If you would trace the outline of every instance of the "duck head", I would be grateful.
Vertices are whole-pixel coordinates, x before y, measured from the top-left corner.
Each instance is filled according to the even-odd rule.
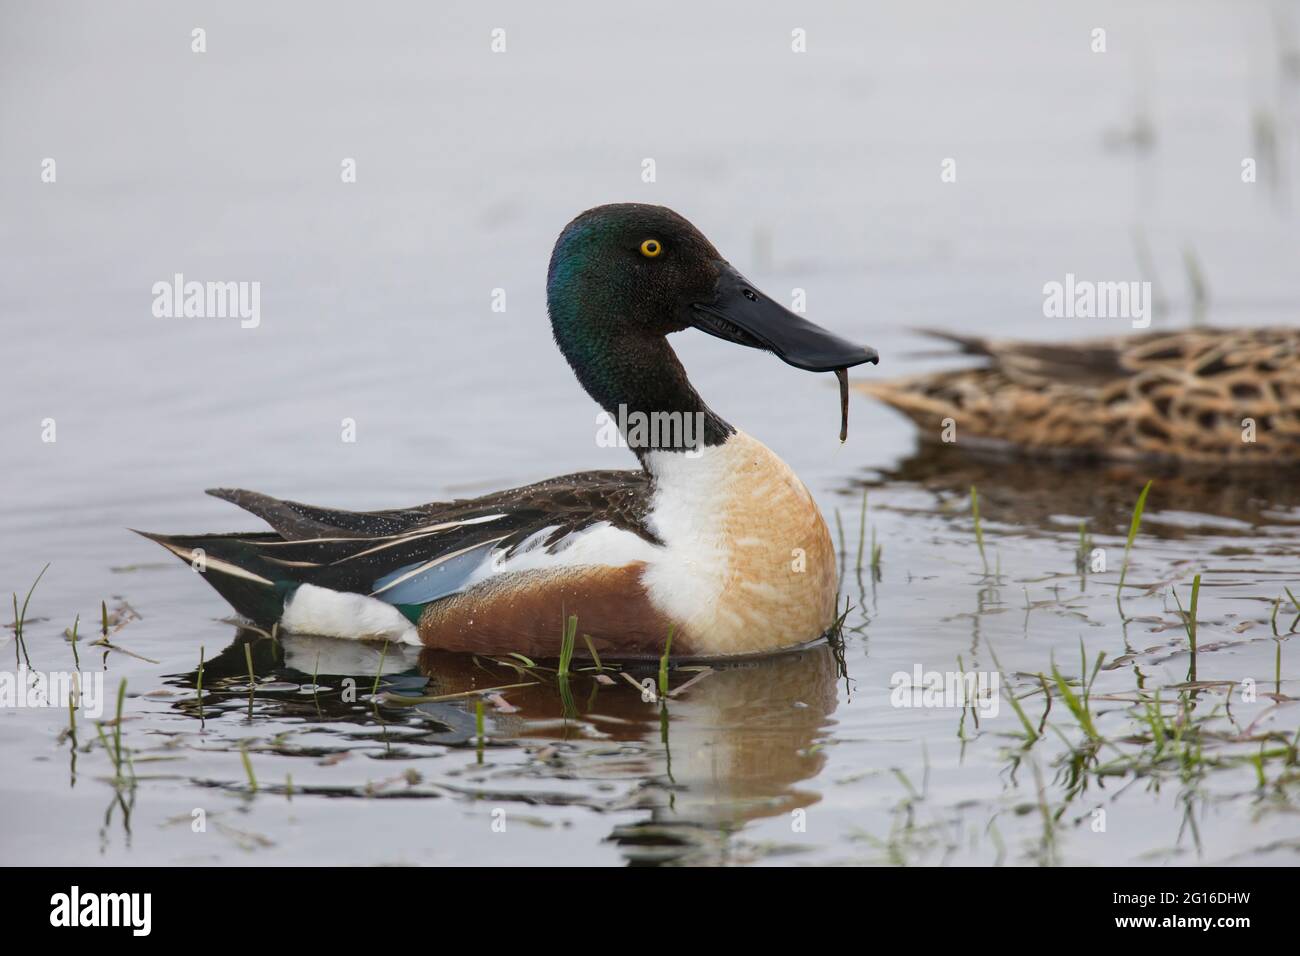
[[[722,443],[734,430],[699,400],[665,336],[693,327],[732,343],[771,352],[790,365],[812,372],[836,371],[844,381],[843,369],[879,360],[875,350],[849,342],[779,305],[738,272],[689,221],[666,207],[642,204],[610,204],[587,210],[567,225],[556,242],[548,268],[547,299],[554,337],[584,388],[612,417],[628,411],[704,414],[704,445]]]

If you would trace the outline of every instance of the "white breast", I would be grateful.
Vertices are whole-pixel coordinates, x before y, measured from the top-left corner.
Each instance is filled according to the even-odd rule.
[[[656,480],[649,525],[667,546],[642,577],[654,603],[689,634],[697,654],[757,653],[790,646],[820,637],[834,619],[837,577],[830,540],[821,514],[805,486],[782,460],[757,440],[739,431],[722,445],[704,448],[698,458],[672,452],[651,452],[645,462]]]

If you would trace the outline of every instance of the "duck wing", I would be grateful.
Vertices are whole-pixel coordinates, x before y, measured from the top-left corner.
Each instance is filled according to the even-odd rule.
[[[496,559],[534,548],[554,553],[599,524],[633,533],[654,545],[661,543],[645,523],[651,492],[650,477],[643,471],[597,471],[572,474],[475,498],[431,503],[404,509],[358,512],[311,506],[240,489],[214,489],[209,492],[265,520],[275,531],[241,534],[164,535],[141,532],[196,568],[237,611],[256,622],[271,623],[279,618],[285,598],[303,583],[393,603],[413,620],[426,604],[460,591]]]

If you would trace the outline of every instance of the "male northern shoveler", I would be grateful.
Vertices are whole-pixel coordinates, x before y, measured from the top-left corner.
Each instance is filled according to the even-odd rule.
[[[660,655],[671,629],[673,655],[714,656],[768,652],[816,639],[834,625],[837,571],[826,524],[806,487],[777,455],[709,410],[691,384],[665,336],[692,326],[731,342],[772,352],[791,365],[810,371],[837,371],[846,411],[844,368],[878,360],[874,350],[853,345],[779,306],[740,275],[692,224],[666,207],[618,203],[586,211],[562,230],[548,269],[547,300],[554,338],[585,390],[620,426],[641,464],[640,470],[577,473],[486,496],[389,511],[357,513],[304,505],[242,490],[210,490],[265,520],[275,531],[248,534],[146,535],[191,564],[241,613],[252,620],[291,631],[332,637],[397,640],[447,650],[556,656],[565,615],[573,614],[598,653],[626,657]]]
[[[956,427],[956,445],[1041,456],[1218,465],[1300,466],[1300,328],[1280,328],[1205,329],[1147,333],[1061,344],[1000,341],[936,332],[928,333],[958,343],[963,353],[986,358],[985,367],[916,376],[894,381],[857,383],[855,387],[902,411],[920,427],[923,438],[941,441],[947,419]]]

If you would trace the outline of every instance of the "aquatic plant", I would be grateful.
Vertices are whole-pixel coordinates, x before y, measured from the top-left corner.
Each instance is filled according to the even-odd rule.
[[[989,570],[984,544],[979,506],[979,496],[975,485],[971,485],[970,490],[971,512],[973,520],[975,537],[978,549],[983,565],[985,576]]]
[[[31,663],[25,640],[24,625],[30,600],[37,585],[51,564],[47,563],[36,576],[25,597],[20,610],[18,605],[16,591],[12,594],[14,614],[15,648],[15,668],[19,667],[19,650],[27,667],[31,670]]]
[[[658,684],[659,694],[661,698],[668,695],[668,666],[675,625],[670,625],[663,653],[660,659],[658,674]]]
[[[558,676],[565,678],[569,677],[571,664],[575,647],[577,628],[577,614],[569,616],[566,623],[561,632],[561,645],[557,672]],[[591,644],[588,637],[587,641],[589,648]]]
[[[1125,582],[1132,548],[1139,530],[1148,494],[1153,484],[1153,480],[1148,480],[1140,493],[1134,508],[1127,537],[1116,594],[1117,608],[1122,619],[1124,615],[1122,604],[1122,592]]]

